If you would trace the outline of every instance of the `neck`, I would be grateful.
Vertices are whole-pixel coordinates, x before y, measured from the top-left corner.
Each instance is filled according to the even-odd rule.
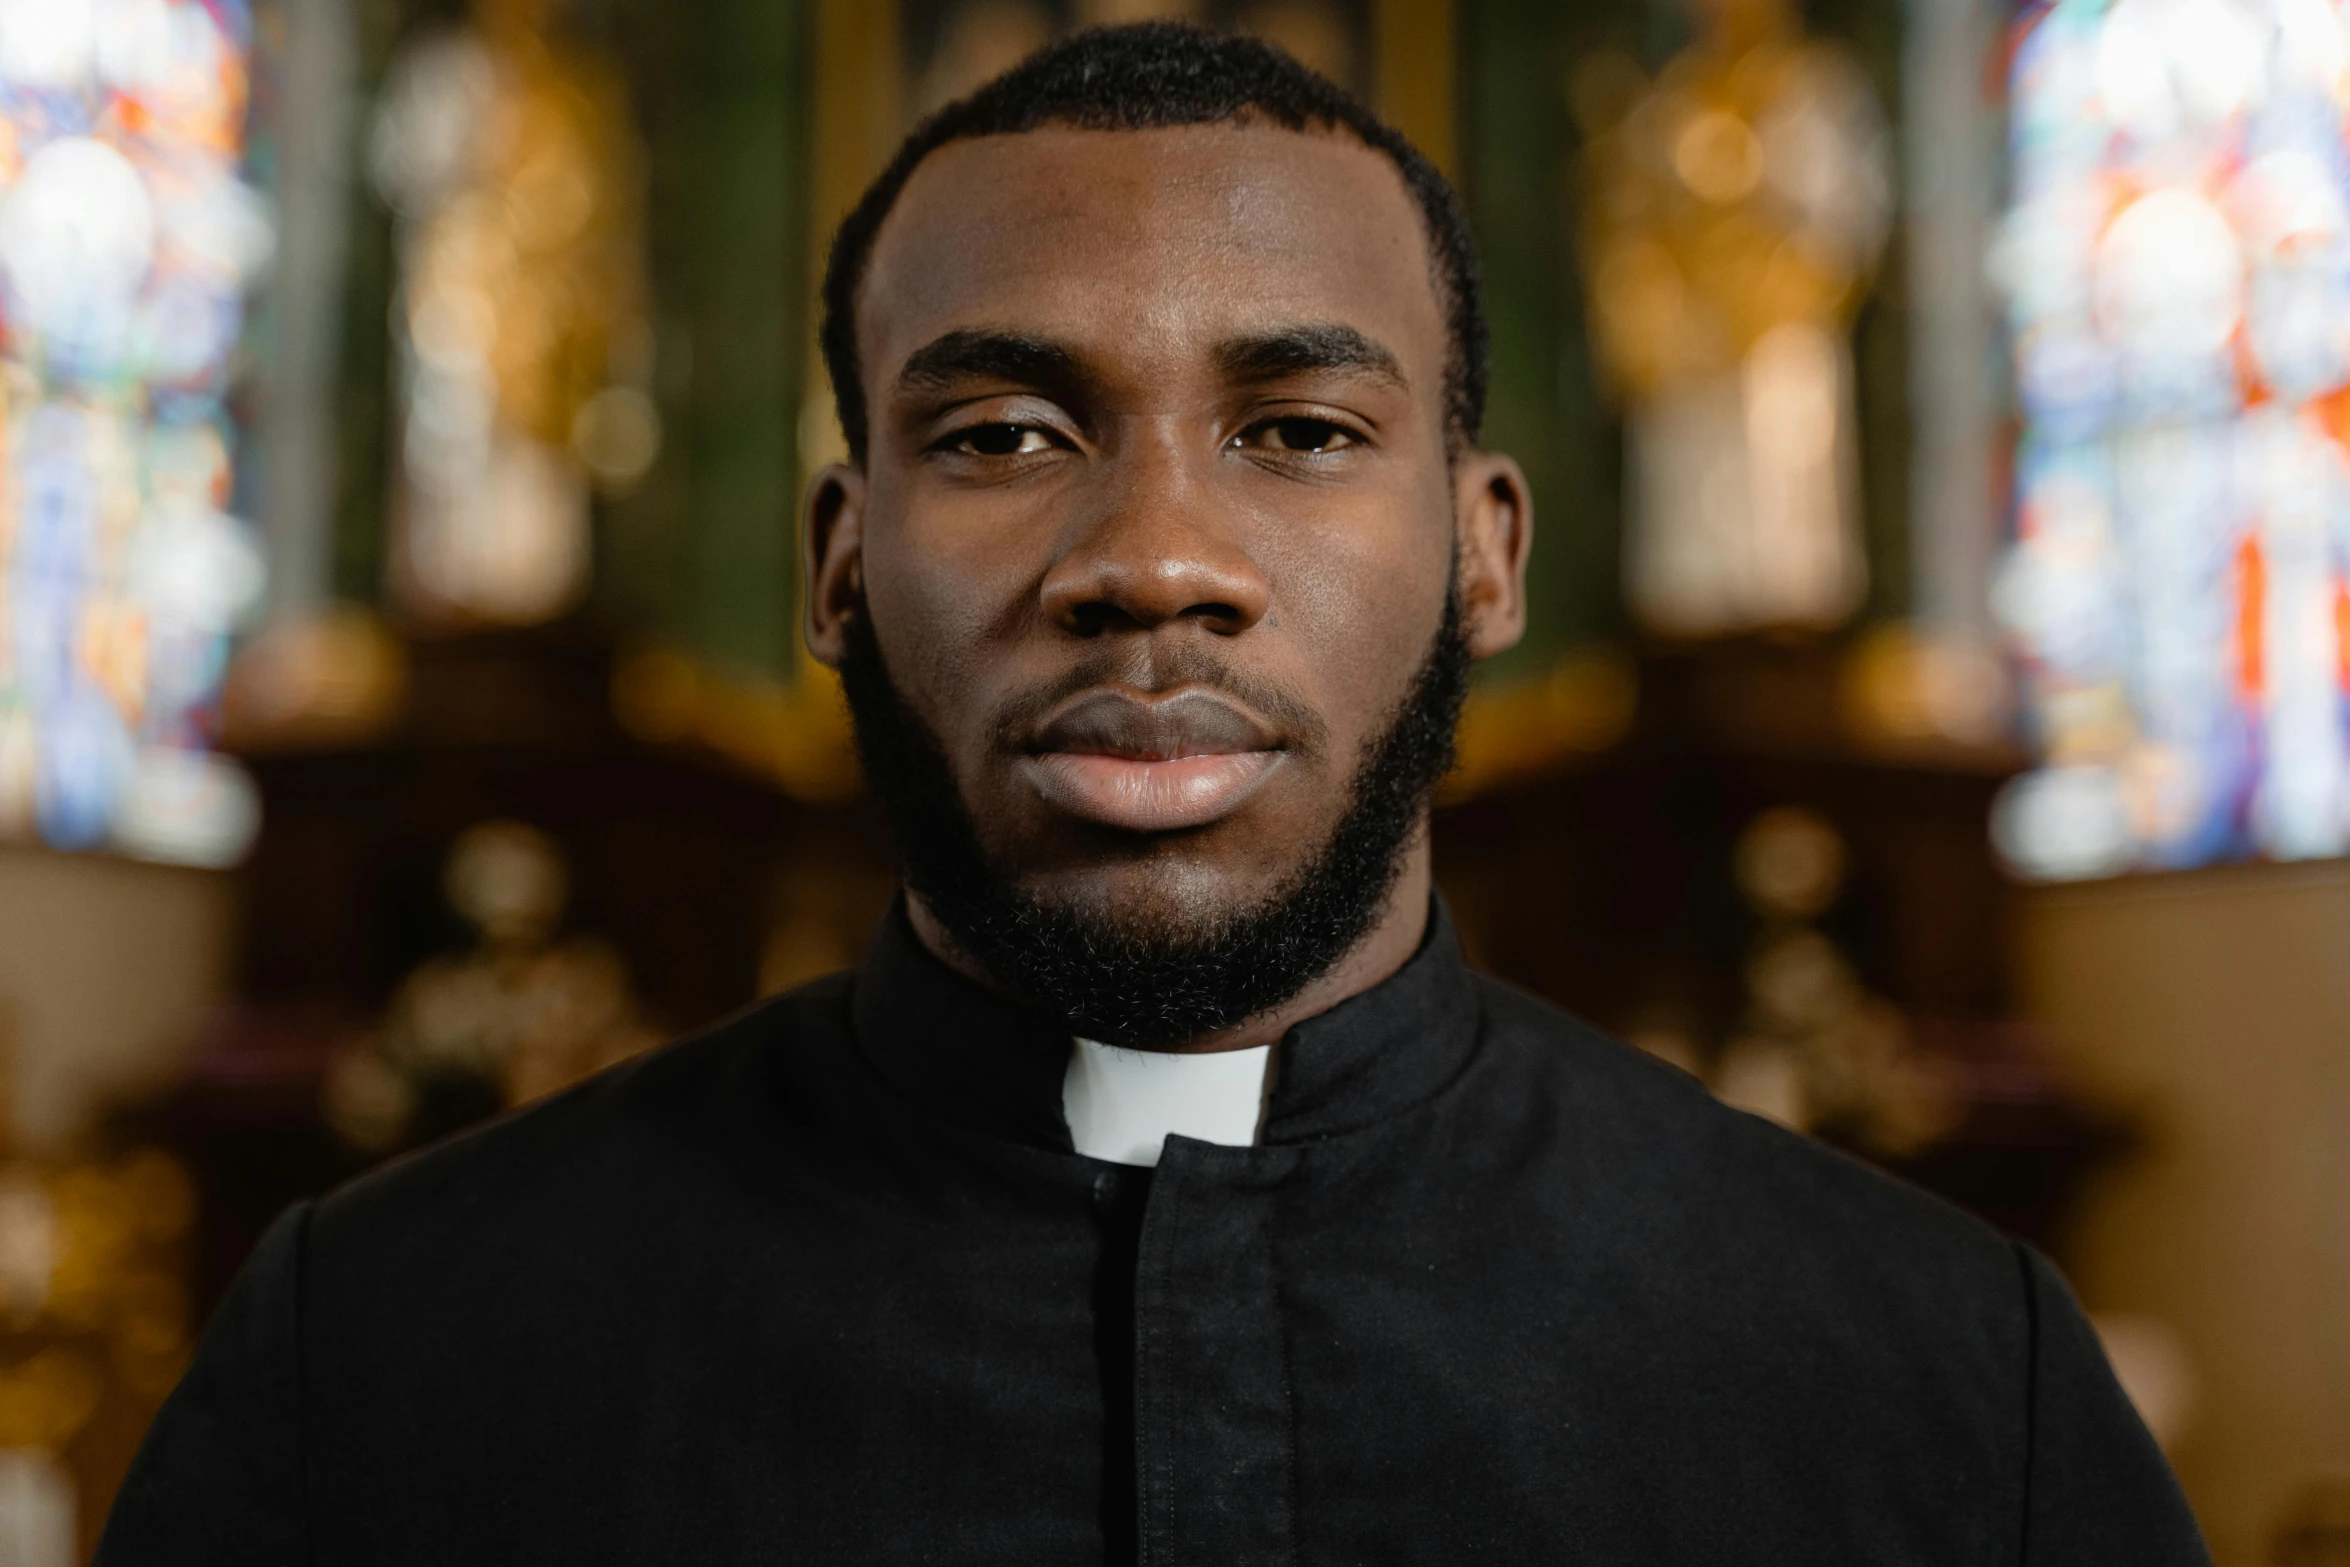
[[[1432,884],[1431,853],[1424,821],[1405,851],[1396,878],[1372,927],[1337,963],[1283,1004],[1231,1026],[1161,1048],[1174,1053],[1199,1053],[1251,1049],[1277,1042],[1291,1027],[1385,981],[1411,959],[1425,935]],[[924,946],[937,958],[976,983],[1001,991],[1001,986],[955,944],[918,895],[909,889],[906,896],[911,925]]]

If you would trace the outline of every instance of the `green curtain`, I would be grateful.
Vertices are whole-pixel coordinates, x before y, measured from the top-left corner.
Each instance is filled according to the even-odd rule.
[[[650,155],[648,222],[660,344],[659,397],[667,435],[660,464],[642,489],[606,510],[598,599],[612,620],[657,632],[718,663],[745,673],[784,676],[792,669],[797,603],[798,424],[806,350],[811,18],[803,0],[706,0],[672,7],[653,0],[624,0],[613,31],[630,70]]]

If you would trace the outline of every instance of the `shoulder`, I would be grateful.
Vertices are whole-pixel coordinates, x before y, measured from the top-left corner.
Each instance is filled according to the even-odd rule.
[[[330,1260],[362,1240],[368,1256],[395,1265],[409,1251],[452,1260],[470,1243],[503,1247],[519,1236],[592,1225],[608,1233],[633,1221],[655,1223],[698,1187],[725,1185],[746,1158],[775,1155],[826,1132],[849,1056],[846,1016],[850,976],[835,975],[747,1009],[722,1022],[599,1074],[564,1092],[391,1162],[320,1200],[311,1221],[313,1257]]]
[[[1819,1142],[1721,1104],[1692,1078],[1514,991],[1490,982],[1480,987],[1485,1019],[1480,1116],[1517,1141],[1514,1158],[1541,1174],[1537,1206],[1515,1215],[1514,1233],[1542,1235],[1537,1273],[1620,1340],[1668,1347],[1678,1396],[1695,1410],[1735,1387],[1759,1441],[1775,1423],[1842,1434],[1887,1463],[1904,1451],[1924,1470],[2016,1479],[2035,1329],[2034,1279],[2023,1248],[1957,1208]]]
[[[1660,1269],[1732,1270],[1742,1284],[1836,1291],[1891,1307],[1905,1303],[1941,1320],[1969,1301],[2007,1332],[2023,1327],[2026,1289],[2020,1250],[1992,1228],[1942,1200],[1814,1139],[1723,1104],[1691,1076],[1498,981],[1479,976],[1486,1064],[1498,1088],[1541,1122],[1563,1165],[1637,1229],[1649,1260]]]

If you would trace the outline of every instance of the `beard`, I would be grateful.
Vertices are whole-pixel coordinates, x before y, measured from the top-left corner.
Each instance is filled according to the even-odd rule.
[[[841,674],[865,777],[886,811],[903,877],[960,952],[1017,999],[1080,1037],[1135,1048],[1167,1048],[1235,1025],[1286,1003],[1327,972],[1365,937],[1383,912],[1435,788],[1453,762],[1455,733],[1472,666],[1456,588],[1448,588],[1441,625],[1404,694],[1363,749],[1347,787],[1347,805],[1333,828],[1266,896],[1210,915],[1096,907],[1083,901],[1042,897],[1021,884],[1017,871],[986,849],[939,738],[896,689],[866,616],[852,616]]]

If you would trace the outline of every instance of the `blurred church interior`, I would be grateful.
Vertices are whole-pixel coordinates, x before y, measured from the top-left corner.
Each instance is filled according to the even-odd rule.
[[[2350,1560],[2350,790],[2350,6],[2291,0],[1089,0],[0,0],[0,1245],[0,1560],[54,1567],[85,1560],[124,1464],[240,1259],[283,1205],[804,980],[854,963],[893,890],[886,838],[861,790],[835,690],[798,643],[797,488],[842,449],[813,342],[812,285],[830,229],[916,119],[1074,27],[1167,15],[1264,36],[1365,95],[1456,180],[1478,230],[1494,335],[1489,443],[1524,461],[1540,508],[1530,638],[1480,676],[1436,826],[1440,881],[1476,962],[1700,1077],[1719,1095],[1896,1171],[2051,1253],[2075,1284],[2226,1567]]]

